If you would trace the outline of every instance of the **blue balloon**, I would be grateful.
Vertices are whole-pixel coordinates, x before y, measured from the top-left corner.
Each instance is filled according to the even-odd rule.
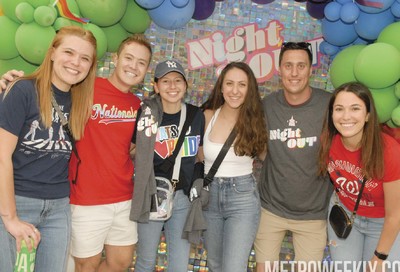
[[[191,19],[194,13],[195,5],[195,0],[189,0],[189,2],[186,6],[182,8],[178,8],[172,4],[170,0],[165,0],[160,6],[154,9],[147,10],[149,14],[154,23],[162,28],[170,30],[174,30],[185,26]]]
[[[322,32],[324,39],[329,43],[333,45],[340,46],[344,46],[349,44],[356,40],[358,36],[356,32],[353,24],[345,24],[340,20],[333,22],[331,22],[325,19],[322,19],[322,25],[321,23]]]
[[[341,11],[342,5],[336,2],[330,2],[325,6],[324,13],[326,19],[330,21],[335,21],[339,20]]]
[[[353,2],[353,0],[337,0],[335,1],[342,5],[347,4],[345,3]]]
[[[137,4],[145,9],[153,9],[158,7],[162,4],[164,0],[134,0]]]
[[[383,12],[379,13],[366,13],[361,11],[358,19],[354,24],[355,29],[357,33],[361,38],[369,40],[373,40],[377,39],[380,33],[385,27],[394,22],[394,17],[389,8]]]
[[[396,2],[398,1],[394,2],[392,6],[391,7],[391,11],[393,15],[397,18],[399,18],[400,16],[400,2]]]
[[[339,52],[340,48],[339,47],[328,43],[329,42],[324,41],[320,43],[319,48],[322,53],[329,56],[332,56]]]
[[[350,2],[343,5],[340,11],[340,18],[343,22],[348,23],[350,24],[355,22],[358,18],[360,13],[360,10],[356,4],[352,2]]]
[[[170,0],[172,4],[176,7],[181,8],[185,7],[189,2],[189,0]]]
[[[355,0],[360,10],[366,13],[371,13],[373,14],[382,12],[390,8],[392,4],[393,4],[395,0]]]
[[[353,42],[353,45],[365,45],[373,43],[373,41],[366,40],[359,37]]]

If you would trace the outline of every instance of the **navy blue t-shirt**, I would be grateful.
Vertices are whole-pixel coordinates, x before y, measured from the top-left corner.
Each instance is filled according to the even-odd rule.
[[[61,121],[52,107],[52,126],[47,130],[41,122],[38,104],[38,99],[34,80],[21,80],[16,82],[4,99],[0,99],[0,127],[18,137],[18,141],[12,157],[14,174],[15,194],[21,196],[43,199],[55,199],[69,196],[68,168],[68,164],[72,148],[70,140],[68,136],[61,126]],[[53,86],[54,94],[57,102],[65,116],[68,119],[71,107],[71,97],[70,92],[62,92]]]

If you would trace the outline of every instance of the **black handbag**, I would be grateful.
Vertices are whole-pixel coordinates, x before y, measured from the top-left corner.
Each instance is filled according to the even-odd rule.
[[[352,229],[352,227],[356,214],[362,194],[366,181],[364,177],[364,179],[354,208],[354,210],[352,213],[351,217],[349,217],[345,210],[339,205],[338,204],[338,199],[337,202],[332,208],[330,212],[329,218],[329,222],[337,237],[344,239],[346,239],[350,233]]]

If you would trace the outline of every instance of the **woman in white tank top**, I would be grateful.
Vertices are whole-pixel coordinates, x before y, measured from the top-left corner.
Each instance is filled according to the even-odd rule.
[[[228,64],[222,71],[208,100],[204,105],[206,124],[203,147],[205,158],[205,173],[207,173],[233,128],[237,134],[234,142],[220,166],[213,180],[210,184],[210,196],[208,208],[205,213],[208,226],[205,236],[205,243],[208,255],[207,256],[209,271],[216,271],[243,272],[247,271],[247,262],[259,223],[260,213],[260,203],[258,191],[255,179],[253,175],[253,159],[257,156],[261,157],[266,153],[267,135],[263,112],[256,79],[251,69],[245,62],[234,62]]]

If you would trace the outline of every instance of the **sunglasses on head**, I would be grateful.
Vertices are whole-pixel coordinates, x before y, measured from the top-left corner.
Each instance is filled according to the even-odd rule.
[[[305,49],[310,51],[311,52],[312,52],[312,48],[311,43],[305,42],[285,42],[282,44],[282,48],[297,49]]]

